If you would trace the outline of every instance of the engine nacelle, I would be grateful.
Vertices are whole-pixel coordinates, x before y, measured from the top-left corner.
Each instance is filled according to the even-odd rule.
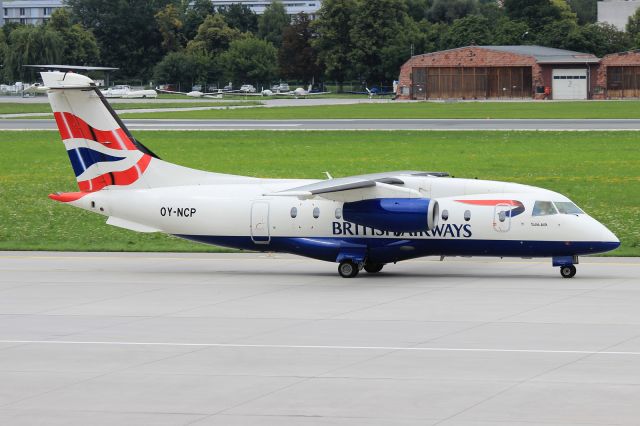
[[[346,221],[380,230],[398,232],[419,232],[433,229],[437,224],[439,210],[437,201],[426,198],[382,198],[343,203],[343,216]]]

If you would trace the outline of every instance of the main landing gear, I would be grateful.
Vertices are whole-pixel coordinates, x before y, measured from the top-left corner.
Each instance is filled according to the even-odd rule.
[[[352,260],[348,259],[340,262],[338,267],[338,271],[341,277],[346,278],[351,278],[356,277],[361,269],[363,269],[369,273],[376,273],[380,272],[383,268],[384,264],[376,263],[358,263]]]
[[[352,278],[358,275],[359,271],[362,267],[362,264],[357,263],[352,260],[344,260],[339,263],[338,270],[341,277],[346,278]]]

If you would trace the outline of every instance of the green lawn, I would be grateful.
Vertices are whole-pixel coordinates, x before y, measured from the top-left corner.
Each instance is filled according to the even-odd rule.
[[[234,110],[188,111],[165,113],[167,112],[135,114],[135,118],[215,119],[385,119],[454,118],[481,119],[491,118],[495,119],[550,118],[618,118],[640,118],[640,101],[604,101],[558,102],[533,101],[527,102],[416,102],[412,103],[392,101],[377,103],[367,103],[351,105],[303,106]]]
[[[306,132],[270,132],[258,131],[224,132],[140,132],[135,135],[163,158],[186,166],[229,173],[269,177],[324,178],[323,171],[330,171],[335,177],[379,171],[408,169],[446,171],[458,177],[474,177],[524,183],[547,188],[564,193],[617,234],[623,246],[612,254],[640,256],[640,153],[639,134],[635,132]],[[0,167],[0,249],[51,250],[118,250],[200,251],[212,248],[157,234],[140,234],[104,225],[104,218],[49,200],[47,194],[57,191],[75,191],[76,185],[62,144],[55,132],[0,132],[0,144],[3,148]]]
[[[115,110],[139,109],[154,108],[180,108],[203,107],[218,107],[237,106],[241,105],[246,106],[254,106],[263,104],[259,100],[241,101],[210,101],[174,102],[156,102],[149,100],[150,101],[133,103],[113,102],[111,104]],[[49,103],[0,103],[0,114],[40,113],[51,113],[51,109]]]

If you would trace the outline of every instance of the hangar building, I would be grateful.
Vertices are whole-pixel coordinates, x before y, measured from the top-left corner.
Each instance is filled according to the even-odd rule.
[[[471,46],[414,56],[402,66],[399,79],[399,98],[420,100],[437,99],[595,99],[640,97],[640,52],[628,52],[610,55],[602,59],[590,54],[546,47],[525,45],[521,46]]]

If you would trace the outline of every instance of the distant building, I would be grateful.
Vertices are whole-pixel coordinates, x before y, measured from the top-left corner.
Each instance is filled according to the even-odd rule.
[[[597,18],[598,22],[605,23],[613,25],[620,30],[625,31],[629,17],[633,15],[640,6],[640,0],[605,0],[597,2]]]
[[[292,1],[282,1],[288,15],[295,15],[302,12],[308,14],[313,20],[322,4],[322,0],[304,0]],[[212,0],[212,4],[216,7],[227,6],[233,4],[242,4],[247,6],[255,13],[259,15],[263,14],[267,6],[268,6],[273,2],[269,0]]]
[[[0,0],[0,6],[2,9],[2,14],[0,17],[0,27],[5,23],[15,23],[35,25],[41,24],[47,21],[55,10],[64,6],[62,0]],[[308,14],[313,20],[322,4],[322,0],[290,0],[283,3],[288,15],[295,15],[301,12]],[[224,6],[228,6],[235,3],[247,5],[254,13],[259,15],[263,14],[267,6],[271,4],[272,0],[211,0],[213,5],[217,8]]]
[[[400,69],[398,96],[402,99],[426,100],[435,99],[628,99],[640,99],[640,51],[623,52],[607,55],[601,59],[591,54],[537,46],[470,46],[413,56]]]
[[[49,20],[54,10],[63,7],[63,0],[6,0],[1,2],[2,12],[2,24],[9,23],[14,23],[34,25],[41,24]]]

